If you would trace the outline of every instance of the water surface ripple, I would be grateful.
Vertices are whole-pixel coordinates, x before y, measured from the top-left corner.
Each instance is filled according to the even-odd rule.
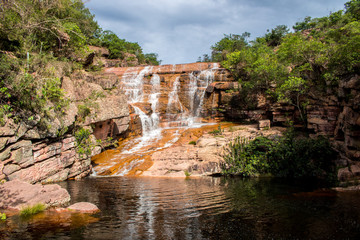
[[[55,226],[44,223],[25,222],[14,219],[10,219],[7,224],[0,223],[0,239],[158,239],[360,239],[360,193],[338,193],[327,190],[316,190],[315,183],[302,181],[296,182],[283,181],[274,179],[200,178],[188,179],[116,177],[106,178],[89,178],[78,181],[67,181],[60,184],[70,192],[73,202],[86,201],[95,203],[102,211],[94,216],[99,219],[84,226],[78,226],[74,215],[69,223]]]

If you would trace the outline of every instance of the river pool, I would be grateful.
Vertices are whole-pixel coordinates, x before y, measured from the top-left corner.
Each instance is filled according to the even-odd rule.
[[[0,239],[139,239],[360,239],[360,192],[339,193],[327,190],[319,190],[319,186],[310,180],[289,181],[270,179],[210,178],[212,177],[182,179],[131,177],[106,177],[102,178],[88,178],[78,181],[67,181],[59,184],[68,190],[72,198],[71,202],[87,201],[95,204],[101,209],[100,213],[95,214],[87,224],[80,224],[79,216],[75,214],[68,218],[67,222],[55,224],[49,220],[40,221],[22,220],[15,216],[11,217],[5,222],[0,222]]]

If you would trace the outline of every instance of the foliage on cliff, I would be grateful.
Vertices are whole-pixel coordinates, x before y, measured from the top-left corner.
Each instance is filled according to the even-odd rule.
[[[243,91],[255,93],[259,91],[267,92],[270,99],[287,102],[297,107],[301,114],[306,104],[306,96],[312,91],[322,93],[333,90],[339,84],[339,79],[343,79],[360,72],[360,25],[359,18],[360,0],[352,0],[344,4],[346,9],[331,13],[327,17],[317,18],[306,17],[303,21],[295,24],[294,31],[290,33],[286,26],[282,25],[276,27],[263,36],[257,38],[249,43],[245,41],[248,34],[238,35],[233,34],[227,35],[212,47],[213,51],[210,61],[222,61],[222,65],[233,73],[241,83]]]
[[[94,15],[85,6],[82,0],[64,0],[42,1],[18,0],[0,0],[0,125],[4,125],[7,119],[11,118],[28,121],[43,119],[49,119],[64,112],[68,103],[61,88],[61,78],[70,75],[73,71],[84,68],[86,60],[90,53],[88,45],[96,45],[105,46],[109,48],[111,58],[121,58],[126,53],[134,53],[139,63],[159,64],[156,54],[144,54],[139,44],[120,39],[112,32],[102,30],[94,19]]]
[[[130,53],[135,55],[138,60],[139,64],[159,65],[161,61],[158,59],[158,55],[154,53],[144,54],[141,46],[137,43],[129,42],[124,39],[120,39],[116,34],[111,31],[103,31],[100,36],[97,42],[97,45],[103,46],[108,48],[110,52],[109,59],[125,59],[126,55],[125,53]]]

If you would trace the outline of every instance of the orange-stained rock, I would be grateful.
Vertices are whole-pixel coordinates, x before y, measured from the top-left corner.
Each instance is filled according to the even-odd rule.
[[[219,135],[215,135],[211,132],[218,130],[219,125],[206,126],[198,129],[190,129],[183,132],[180,138],[174,146],[169,148],[152,153],[151,160],[153,161],[153,165],[148,169],[142,173],[142,176],[159,176],[175,177],[200,176],[216,174],[221,172],[221,165],[224,164],[223,160],[221,156],[224,148],[228,143],[237,137],[243,137],[249,139],[251,139],[261,135],[267,136],[272,135],[281,135],[284,129],[280,130],[276,128],[271,130],[263,131],[257,130],[257,125],[246,125],[224,124],[219,127],[223,130]]]

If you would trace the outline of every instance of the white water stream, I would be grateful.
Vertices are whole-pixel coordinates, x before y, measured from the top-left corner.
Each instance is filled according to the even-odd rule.
[[[139,159],[125,164],[122,169],[118,169],[116,175],[126,175],[130,170],[145,161],[141,159],[142,154],[153,150],[145,147],[152,146],[162,139],[162,131],[166,129],[179,128],[196,128],[205,125],[199,121],[201,114],[204,97],[206,88],[213,82],[215,74],[214,70],[219,66],[215,64],[212,69],[208,69],[198,72],[189,73],[189,78],[187,100],[189,103],[189,109],[186,108],[180,100],[179,95],[181,85],[179,76],[173,83],[171,91],[168,96],[167,108],[167,112],[175,112],[174,121],[179,123],[172,126],[160,127],[159,101],[162,85],[161,87],[160,75],[151,73],[153,67],[145,67],[140,71],[128,72],[124,74],[121,80],[125,94],[128,98],[128,103],[134,108],[135,112],[139,117],[141,121],[142,131],[142,136],[131,141],[124,147],[120,153],[114,155],[110,161],[116,165],[122,157],[132,155],[139,155]],[[155,150],[161,149],[169,147],[175,143],[180,137],[179,130],[176,130],[171,139],[168,139],[165,144],[156,148]],[[140,106],[148,106],[151,105],[151,112],[142,110]],[[96,177],[96,171],[102,171],[105,169],[95,169],[94,174]],[[144,88],[144,85],[151,86],[151,90]]]

